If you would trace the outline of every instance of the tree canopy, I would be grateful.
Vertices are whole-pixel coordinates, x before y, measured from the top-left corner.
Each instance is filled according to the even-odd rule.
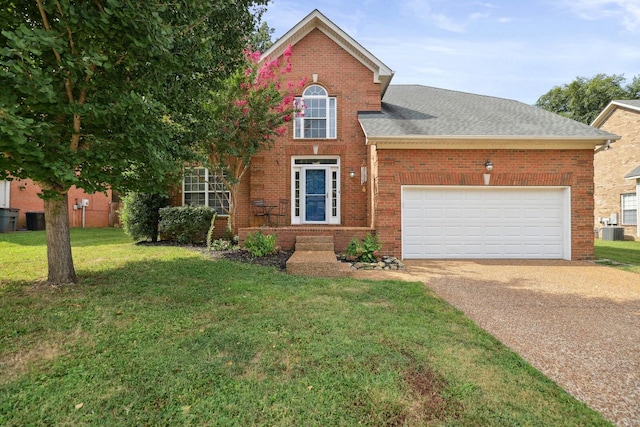
[[[191,158],[192,144],[208,131],[208,115],[203,113],[204,100],[242,61],[242,52],[257,24],[268,0],[192,0],[162,1],[96,0],[92,1],[38,0],[28,2],[0,1],[0,15],[3,24],[0,39],[0,158],[0,178],[30,178],[39,184],[44,191],[49,257],[49,282],[64,283],[75,280],[68,236],[67,190],[74,185],[89,192],[102,191],[110,187],[122,190],[153,191],[166,186],[179,170],[183,160]]]
[[[275,137],[285,135],[287,122],[291,121],[298,110],[294,104],[295,92],[305,85],[305,80],[284,82],[284,76],[291,71],[291,46],[288,46],[280,59],[267,59],[260,61],[260,52],[245,51],[243,66],[239,68],[226,79],[222,89],[210,93],[211,98],[206,102],[205,107],[213,124],[208,135],[199,143],[199,149],[209,170],[213,171],[229,193],[228,228],[235,234],[235,210],[237,206],[236,197],[241,180],[250,165],[252,157],[260,151],[268,149],[273,143]]]
[[[621,99],[640,99],[640,75],[634,77],[630,83],[625,85],[625,79],[623,75],[614,75],[598,74],[591,78],[577,77],[573,82],[560,86],[555,86],[548,92],[540,97],[535,104],[536,106],[586,124],[590,124],[597,116],[612,100]]]

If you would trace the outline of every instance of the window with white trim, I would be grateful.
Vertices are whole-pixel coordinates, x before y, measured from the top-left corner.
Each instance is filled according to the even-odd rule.
[[[638,205],[637,200],[637,193],[631,193],[629,194],[621,194],[622,225],[637,225],[637,209]]]
[[[311,85],[304,90],[302,97],[295,97],[295,106],[302,111],[296,115],[294,122],[294,138],[299,139],[329,139],[336,138],[337,133],[336,126],[336,105],[337,101],[335,97],[330,97],[327,92],[322,86],[316,85]]]
[[[210,173],[208,169],[203,167],[196,167],[194,168],[186,168],[183,181],[183,205],[198,206],[206,205],[212,207],[218,215],[224,216],[228,214],[230,194],[215,173]]]

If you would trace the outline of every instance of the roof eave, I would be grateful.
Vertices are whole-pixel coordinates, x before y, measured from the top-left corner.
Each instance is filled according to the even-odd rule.
[[[611,139],[606,137],[577,137],[555,136],[498,136],[476,135],[446,135],[432,136],[416,135],[394,136],[376,136],[368,135],[367,144],[376,145],[378,149],[531,149],[593,149]]]

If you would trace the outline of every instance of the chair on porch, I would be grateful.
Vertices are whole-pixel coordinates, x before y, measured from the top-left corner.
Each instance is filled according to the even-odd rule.
[[[284,198],[280,198],[279,200],[278,207],[278,211],[276,215],[275,213],[276,219],[276,225],[280,227],[280,222],[282,218],[283,224],[284,225],[286,225],[287,216],[289,212],[289,199]]]
[[[264,199],[255,199],[251,200],[250,207],[251,205],[252,226],[259,224],[264,225],[266,217],[265,204]]]

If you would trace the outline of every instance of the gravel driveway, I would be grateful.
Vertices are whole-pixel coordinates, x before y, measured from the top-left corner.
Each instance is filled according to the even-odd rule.
[[[406,261],[407,271],[403,273],[390,273],[394,278],[421,281],[444,299],[456,307],[575,397],[581,400],[616,424],[622,426],[640,426],[640,275],[626,272],[586,262],[501,260],[497,261]]]

